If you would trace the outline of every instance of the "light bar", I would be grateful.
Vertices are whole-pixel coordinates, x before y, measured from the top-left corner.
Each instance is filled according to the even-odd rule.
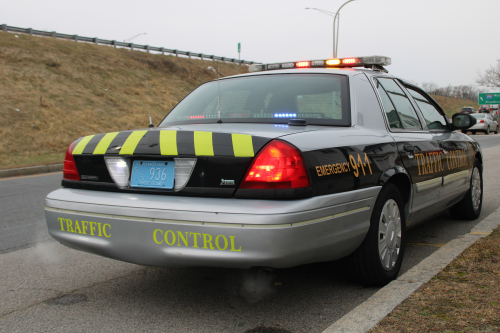
[[[253,72],[282,69],[309,68],[339,68],[362,67],[369,68],[373,66],[386,66],[391,64],[391,58],[384,56],[367,56],[365,57],[358,57],[340,58],[321,60],[302,61],[281,63],[265,64],[255,64],[249,66],[249,71]]]
[[[284,118],[297,117],[297,113],[275,113],[274,116],[274,118]]]

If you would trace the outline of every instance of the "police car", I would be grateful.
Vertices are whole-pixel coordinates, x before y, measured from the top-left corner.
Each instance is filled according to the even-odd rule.
[[[421,89],[389,74],[384,66],[390,65],[392,59],[382,56],[361,57],[251,65],[250,73],[215,80],[201,85],[184,98],[164,119],[158,127],[80,137],[68,147],[64,163],[62,188],[47,195],[45,211],[49,234],[68,247],[123,261],[149,266],[206,266],[239,268],[266,267],[283,268],[344,258],[345,267],[361,282],[370,285],[384,285],[397,277],[405,252],[405,237],[408,229],[448,209],[455,218],[474,219],[480,215],[482,200],[482,152],[477,142],[460,132],[475,124],[475,119],[467,114],[455,114],[450,122],[439,105]]]

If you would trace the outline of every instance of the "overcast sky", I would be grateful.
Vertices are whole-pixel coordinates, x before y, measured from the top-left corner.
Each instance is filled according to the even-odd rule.
[[[241,59],[263,62],[274,62],[332,58],[333,17],[314,10],[305,10],[304,7],[318,8],[334,12],[347,0],[256,0],[252,1],[206,0],[163,1],[141,0],[84,0],[61,1],[53,0],[1,0],[0,24],[58,32],[105,39],[123,40],[143,32],[148,33],[135,39],[134,43],[237,58],[237,42],[242,43]],[[392,58],[392,64],[387,68],[390,72],[402,78],[420,83],[432,81],[440,85],[473,84],[478,72],[482,72],[500,59],[500,0],[355,0],[344,7],[340,13],[339,57],[375,55],[385,55]]]

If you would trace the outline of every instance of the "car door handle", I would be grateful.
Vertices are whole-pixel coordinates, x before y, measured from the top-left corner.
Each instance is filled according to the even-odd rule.
[[[413,153],[414,151],[415,150],[413,145],[409,144],[404,144],[404,151]]]

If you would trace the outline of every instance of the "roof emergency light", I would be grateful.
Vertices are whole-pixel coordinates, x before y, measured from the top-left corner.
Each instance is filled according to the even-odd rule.
[[[384,56],[378,56],[373,56],[340,58],[321,60],[302,61],[281,63],[265,64],[254,64],[249,66],[249,71],[254,72],[271,70],[282,69],[305,68],[342,68],[359,67],[372,68],[382,70],[384,70],[382,66],[386,66],[391,64],[391,58]]]

